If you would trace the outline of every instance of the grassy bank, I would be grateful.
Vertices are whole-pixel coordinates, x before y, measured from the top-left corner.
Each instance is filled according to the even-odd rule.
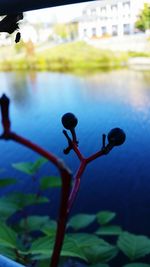
[[[128,57],[127,53],[121,52],[120,53],[116,52],[100,50],[89,45],[83,42],[75,42],[71,43],[61,44],[57,46],[50,48],[45,49],[41,52],[36,51],[35,49],[29,52],[22,48],[20,53],[15,55],[0,59],[0,70],[4,70],[8,71],[15,70],[32,70],[43,71],[47,70],[51,71],[72,72],[83,72],[98,71],[106,69],[119,68],[126,65]]]

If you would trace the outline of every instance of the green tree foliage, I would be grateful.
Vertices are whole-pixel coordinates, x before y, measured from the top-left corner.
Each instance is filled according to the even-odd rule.
[[[142,9],[140,16],[139,14],[139,18],[136,23],[136,28],[142,31],[144,31],[148,29],[150,29],[150,5],[147,3],[145,3],[144,6],[143,11]]]
[[[62,38],[62,39],[66,39],[68,37],[67,26],[66,24],[60,23],[58,25],[57,23],[54,27],[54,30],[55,34]]]
[[[70,39],[75,39],[77,37],[78,27],[77,28],[77,23],[66,23],[68,24],[62,23],[58,23],[60,24],[55,24],[54,29],[55,34],[59,36],[60,38],[65,39],[69,38]]]

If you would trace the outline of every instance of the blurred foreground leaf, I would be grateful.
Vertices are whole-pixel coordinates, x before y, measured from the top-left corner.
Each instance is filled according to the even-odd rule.
[[[116,213],[108,211],[102,211],[98,212],[96,216],[97,218],[98,223],[102,225],[106,225],[107,224],[111,221],[116,217]]]
[[[30,252],[34,257],[33,258],[37,260],[45,259],[49,259],[53,252],[54,241],[54,237],[43,237],[33,242],[31,247]],[[69,239],[66,235],[61,253],[61,256],[66,257],[76,257],[81,259],[86,260],[86,258],[80,249],[79,250],[78,244],[76,244],[70,237]]]
[[[81,233],[77,234],[70,234],[68,235],[71,239],[75,241],[76,245],[77,243],[80,249],[84,254],[87,259],[88,263],[92,264],[103,263],[107,262],[108,261],[116,256],[118,252],[118,249],[114,246],[111,245],[107,242],[102,239],[101,239],[96,236],[91,234],[86,234]]]
[[[18,181],[16,179],[12,178],[3,178],[5,179],[1,178],[0,179],[0,187],[3,187],[11,185],[16,183]]]
[[[32,176],[36,174],[39,169],[40,169],[42,165],[46,163],[48,160],[44,158],[41,158],[37,160],[33,163],[34,162],[28,162],[16,163],[12,164],[13,168],[14,168],[22,172]]]
[[[17,235],[15,231],[14,231],[9,227],[4,224],[5,223],[0,223],[0,246],[6,247],[9,248],[16,248],[17,244],[16,238],[17,240]]]
[[[1,197],[0,200],[0,219],[1,221],[5,221],[18,210],[18,205],[15,203],[11,201],[10,196],[3,196],[5,197]]]
[[[118,240],[117,244],[120,250],[131,260],[135,260],[145,256],[146,255],[150,253],[150,239],[145,236],[135,235],[127,232],[123,232],[120,236]]]
[[[88,226],[92,223],[93,223],[96,217],[95,215],[82,214],[78,214],[74,216],[69,220],[69,221],[67,225],[68,227],[72,227],[74,230],[78,230],[82,228],[84,228]]]
[[[42,230],[45,225],[49,225],[50,221],[49,216],[29,216],[26,218],[28,227],[28,231],[33,231],[37,230],[42,231]],[[21,228],[27,227],[23,224],[25,224],[24,221],[24,220],[23,218],[20,222],[20,224]]]
[[[116,235],[120,235],[122,232],[122,228],[120,226],[114,225],[106,225],[108,226],[103,226],[98,229],[95,233],[98,235],[105,235],[109,236]]]
[[[61,179],[60,177],[52,176],[45,176],[41,178],[40,181],[40,188],[43,190],[50,188],[59,187],[61,187],[62,181],[61,183]]]

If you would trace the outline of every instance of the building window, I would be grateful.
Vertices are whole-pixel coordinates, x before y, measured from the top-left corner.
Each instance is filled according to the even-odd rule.
[[[117,11],[117,5],[112,5],[111,7],[111,11],[114,13],[118,12]]]
[[[82,15],[83,13],[83,16],[87,15],[87,10],[83,10]]]
[[[102,26],[104,27],[101,27],[102,36],[106,35],[107,31],[107,30],[106,26]]]
[[[92,37],[96,37],[96,28],[94,26],[92,29]]]
[[[123,5],[124,10],[127,11],[130,9],[130,2],[128,1],[126,2],[124,2]]]
[[[87,31],[86,27],[83,31],[84,38],[85,37],[87,37]]]
[[[113,36],[117,36],[118,34],[118,26],[116,25],[112,25],[112,34]]]
[[[106,13],[106,7],[102,7],[101,10],[101,14],[105,15]]]
[[[91,15],[96,15],[96,9],[91,9]]]
[[[123,27],[123,31],[125,35],[129,35],[130,33],[130,24],[124,24]]]

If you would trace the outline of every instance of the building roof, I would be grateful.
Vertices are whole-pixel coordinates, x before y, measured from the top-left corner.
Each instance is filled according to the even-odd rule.
[[[89,2],[85,8],[83,9],[85,10],[94,8],[99,7],[104,7],[108,4],[111,5],[115,5],[119,3],[117,2],[127,2],[131,0],[100,0],[98,1]]]
[[[89,1],[87,0],[56,0],[58,1],[52,0],[0,0],[0,15],[13,14],[21,13],[26,11],[38,9],[43,8],[58,6],[63,5],[76,3]]]

